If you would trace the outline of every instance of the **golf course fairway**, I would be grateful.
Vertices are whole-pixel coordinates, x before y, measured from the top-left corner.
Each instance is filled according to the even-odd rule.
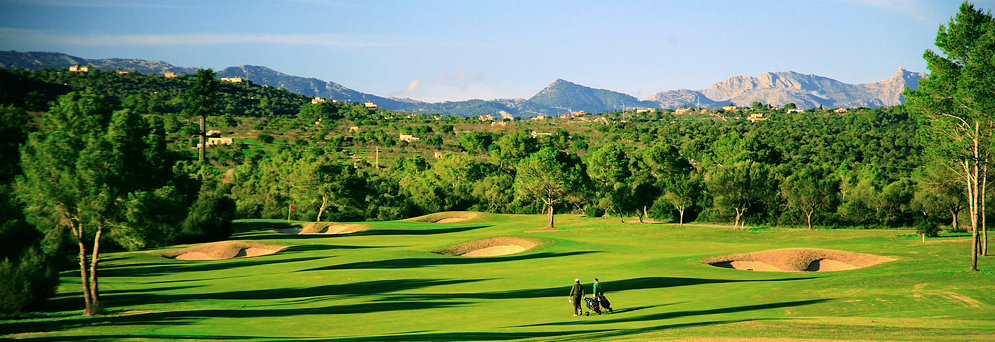
[[[517,340],[560,341],[994,341],[995,333],[995,257],[981,257],[981,272],[968,272],[970,247],[968,236],[921,240],[910,230],[737,229],[688,225],[621,223],[619,219],[586,218],[575,215],[557,215],[555,229],[546,229],[544,215],[472,214],[449,220],[441,215],[422,220],[363,223],[364,229],[342,234],[286,234],[279,231],[290,227],[285,221],[238,221],[229,246],[237,257],[214,260],[181,260],[174,257],[198,245],[104,254],[99,272],[103,316],[84,317],[78,270],[63,272],[58,294],[41,311],[0,321],[0,337],[33,341],[178,340],[317,341],[494,341]],[[742,255],[785,249],[806,249],[858,253],[882,258],[878,264],[844,270],[763,272],[713,266],[707,262],[725,255]],[[590,295],[592,279],[599,278],[615,311],[611,314],[574,317],[566,295],[577,277]],[[482,256],[466,256],[469,246],[480,245]],[[248,249],[261,246],[274,253],[257,255]]]

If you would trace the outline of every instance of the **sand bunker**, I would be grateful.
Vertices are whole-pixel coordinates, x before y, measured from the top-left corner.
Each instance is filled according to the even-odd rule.
[[[317,234],[346,234],[360,231],[367,230],[368,226],[361,224],[346,224],[330,222],[310,222],[308,223],[302,223],[301,231],[297,233],[302,235]]]
[[[275,253],[288,247],[285,246],[274,245],[251,241],[222,241],[192,247],[180,250],[169,251],[162,254],[163,257],[172,258],[179,260],[219,260],[266,255]]]
[[[477,218],[482,214],[475,212],[461,212],[456,211],[452,212],[440,212],[402,220],[409,222],[443,223],[452,223],[465,221]]]
[[[867,254],[835,250],[821,249],[791,248],[722,256],[701,260],[713,266],[743,270],[774,272],[805,272],[839,271],[856,269],[894,260],[893,258]]]
[[[293,235],[319,235],[326,234],[331,235],[352,233],[369,229],[368,225],[360,224],[349,224],[330,222],[305,222],[303,223],[296,223],[288,224],[290,228],[261,228],[257,230],[270,231],[274,231],[282,234]]]
[[[489,239],[475,240],[459,244],[446,248],[434,251],[436,253],[455,256],[476,257],[486,257],[499,256],[520,253],[534,248],[540,244],[538,240],[515,237],[498,237]]]

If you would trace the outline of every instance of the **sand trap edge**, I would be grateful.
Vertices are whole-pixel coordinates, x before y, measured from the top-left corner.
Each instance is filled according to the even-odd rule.
[[[476,212],[454,211],[448,212],[441,212],[405,219],[400,221],[407,222],[438,223],[456,223],[476,219],[482,216],[482,213]]]
[[[166,258],[180,260],[202,261],[207,260],[222,260],[251,257],[265,255],[273,254],[288,248],[288,246],[277,245],[251,241],[230,240],[204,244],[177,250],[167,251],[160,254],[161,257]]]
[[[827,249],[801,248],[789,248],[719,256],[705,259],[701,262],[717,267],[766,272],[819,272],[852,270],[871,266],[895,260],[894,258],[869,254]]]
[[[456,244],[431,251],[434,253],[452,256],[473,257],[489,257],[515,254],[525,252],[545,245],[543,240],[531,238],[517,237],[496,237],[492,238],[480,239]]]

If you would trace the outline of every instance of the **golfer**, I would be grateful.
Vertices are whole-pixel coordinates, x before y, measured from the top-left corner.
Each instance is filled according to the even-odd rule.
[[[602,309],[606,309],[610,312],[613,312],[612,307],[611,309],[610,303],[604,295],[604,289],[599,282],[598,278],[594,278],[592,293],[593,298],[598,301]]]
[[[575,282],[572,287],[568,299],[568,301],[572,303],[574,308],[574,316],[583,315],[583,310],[581,305],[584,295],[584,290],[580,283],[580,279],[575,279]]]

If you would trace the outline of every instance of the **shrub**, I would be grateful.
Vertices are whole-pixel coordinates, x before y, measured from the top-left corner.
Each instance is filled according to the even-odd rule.
[[[925,236],[930,237],[938,237],[940,230],[940,225],[935,222],[926,219],[922,219],[917,222],[916,226],[916,230],[919,235],[925,234]]]
[[[586,217],[590,217],[594,218],[596,217],[600,217],[604,214],[604,210],[594,205],[589,205],[584,207],[584,214]]]
[[[257,141],[268,144],[274,142],[274,137],[271,135],[264,133],[260,133],[257,137]]]
[[[20,312],[32,305],[53,295],[58,284],[58,276],[48,257],[36,247],[32,247],[25,250],[19,259],[4,259],[0,264],[0,313],[9,314]]]
[[[197,199],[190,208],[186,218],[182,224],[183,239],[189,242],[216,241],[228,238],[232,232],[232,221],[235,216],[236,206],[234,201],[222,192],[214,190],[209,190],[203,187]]]

